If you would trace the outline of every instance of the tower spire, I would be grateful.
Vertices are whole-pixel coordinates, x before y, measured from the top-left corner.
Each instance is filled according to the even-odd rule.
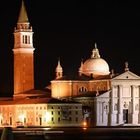
[[[28,23],[29,22],[26,9],[25,7],[24,0],[22,0],[22,2],[19,16],[18,21],[18,23]]]
[[[58,62],[56,69],[56,79],[62,77],[63,75],[63,69],[60,63],[60,59],[59,57]]]

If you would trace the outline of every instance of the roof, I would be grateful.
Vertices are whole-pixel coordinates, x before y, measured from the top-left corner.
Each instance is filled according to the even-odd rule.
[[[71,75],[60,77],[62,78],[55,79],[55,81],[58,81],[63,80],[61,81],[66,80],[80,81],[85,81],[96,80],[109,79],[110,79],[110,76],[109,75],[99,76],[95,78],[91,76],[87,76],[83,74],[81,75]],[[53,81],[54,81],[54,80],[53,79]]]
[[[126,80],[140,80],[140,76],[139,76],[132,72],[128,70],[129,71],[126,71],[122,73],[115,75],[113,75],[115,76],[111,78],[114,80],[114,79],[117,80],[118,79],[123,80],[121,79]]]
[[[88,92],[84,92],[74,97],[75,98],[88,97],[96,97],[107,92],[108,91],[97,91],[99,92],[95,91],[86,91]]]
[[[16,105],[20,104],[18,105],[23,104],[46,104],[44,103],[51,104],[51,103],[54,104],[52,103],[59,104],[76,103],[78,102],[67,100],[60,100],[55,98],[51,98],[50,94],[44,91],[40,90],[32,90],[25,92],[18,95],[19,96],[14,96],[13,98],[11,97],[1,97],[0,100],[0,105],[14,105],[18,104]]]
[[[22,2],[19,16],[18,21],[18,23],[28,23],[28,21],[29,23],[28,18],[25,6],[24,1],[22,0]]]

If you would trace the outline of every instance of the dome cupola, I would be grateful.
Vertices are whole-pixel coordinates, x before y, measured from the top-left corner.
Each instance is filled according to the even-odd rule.
[[[85,75],[89,76],[93,75],[93,77],[103,76],[105,75],[109,75],[110,71],[109,73],[109,66],[105,60],[101,58],[100,57],[99,51],[95,42],[95,47],[92,52],[91,58],[88,59],[84,62],[81,73],[85,74]]]

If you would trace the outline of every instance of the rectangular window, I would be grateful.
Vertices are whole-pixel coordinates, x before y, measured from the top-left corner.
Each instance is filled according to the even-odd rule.
[[[58,122],[60,122],[60,116],[58,119]]]
[[[78,122],[78,117],[76,117],[76,122]]]
[[[29,43],[27,41],[27,35],[25,35],[25,44]]]
[[[58,115],[60,115],[60,111],[58,111]]]
[[[28,44],[30,44],[30,36],[28,36]]]
[[[25,38],[24,40],[24,34],[22,37],[22,42],[24,45],[25,40],[24,42]]]

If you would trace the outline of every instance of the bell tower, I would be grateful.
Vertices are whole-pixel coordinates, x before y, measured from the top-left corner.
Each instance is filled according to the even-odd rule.
[[[34,55],[33,38],[33,33],[32,28],[30,25],[25,7],[24,2],[23,0],[22,1],[21,7],[17,24],[14,30],[14,47],[13,51],[14,55],[14,96],[29,90],[34,89]]]

